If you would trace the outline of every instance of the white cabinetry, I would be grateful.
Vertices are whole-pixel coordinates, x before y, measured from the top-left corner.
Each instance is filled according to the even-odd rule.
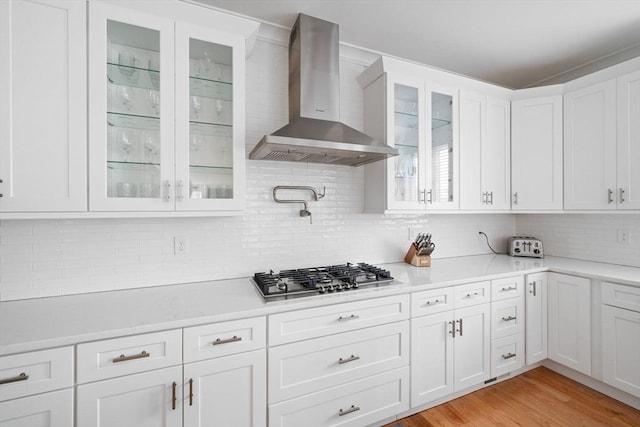
[[[555,273],[548,273],[548,355],[550,359],[583,373],[591,376],[591,283],[589,279]]]
[[[0,55],[3,59],[0,68],[0,171],[0,213],[15,212],[60,212],[87,211],[86,183],[86,50],[86,5],[84,1],[62,0],[5,0],[0,3]]]
[[[73,348],[69,347],[0,357],[0,426],[5,427],[67,427],[73,425]]]
[[[274,345],[269,348],[269,423],[270,427],[307,425],[314,426],[353,425],[369,425],[409,409],[409,325],[409,297],[404,295],[329,306],[272,315],[269,320],[269,342]]]
[[[510,172],[511,162],[510,149],[511,145],[510,126],[510,101],[489,97],[479,93],[460,91],[460,208],[464,210],[489,209],[501,210],[510,208]]]
[[[617,78],[617,173],[618,209],[640,209],[640,161],[640,121],[637,117],[640,117],[640,70],[636,72]]]
[[[603,381],[636,397],[640,398],[640,370],[638,366],[638,360],[640,360],[640,288],[610,283],[602,282],[602,355]]]
[[[561,210],[563,206],[562,153],[562,95],[531,97],[512,101],[511,108],[512,122],[511,171],[512,210]]]
[[[544,272],[526,275],[526,292],[525,296],[526,304],[526,364],[529,365],[543,360],[547,358],[547,288],[548,274]]]
[[[385,72],[364,88],[365,110],[364,129],[369,135],[399,149],[399,156],[365,166],[366,176],[365,210],[376,212],[394,210],[458,209],[458,161],[457,90],[451,87],[441,86],[389,72]]]
[[[525,318],[524,287],[524,277],[518,277],[494,280],[491,282],[492,292],[491,315],[491,377],[497,377],[501,375],[518,369],[524,366],[525,357],[524,346]]]
[[[90,30],[89,51],[90,99],[92,107],[90,118],[90,210],[95,211],[231,211],[243,209],[245,180],[244,167],[245,35],[213,29],[219,21],[236,19],[217,12],[182,3],[163,3],[154,14],[103,2],[92,2],[89,7]],[[207,27],[192,24],[204,18],[208,21]]]
[[[490,378],[490,304],[488,304],[490,292],[489,281],[467,285],[412,294],[413,312],[422,317],[411,318],[411,357],[412,363],[411,406],[415,407],[483,382]],[[453,303],[447,303],[453,294]]]

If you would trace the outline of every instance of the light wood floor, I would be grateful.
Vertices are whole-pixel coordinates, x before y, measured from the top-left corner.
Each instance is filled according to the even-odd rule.
[[[384,427],[418,427],[451,426],[487,427],[502,426],[582,426],[586,427],[607,426],[640,426],[640,411],[617,401],[574,381],[560,375],[544,367],[540,367],[513,378],[387,425]]]

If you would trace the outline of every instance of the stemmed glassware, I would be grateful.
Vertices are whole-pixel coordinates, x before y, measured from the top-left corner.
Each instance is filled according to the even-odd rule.
[[[192,115],[194,119],[198,119],[199,117],[200,112],[202,109],[202,101],[200,97],[195,95],[190,97],[191,109]]]
[[[148,98],[150,106],[152,111],[155,116],[158,116],[160,112],[160,96],[159,91],[151,89],[148,92]]]
[[[123,153],[123,161],[127,162],[131,153],[133,144],[127,129],[119,128],[116,133],[116,138],[121,149]]]
[[[119,85],[117,88],[116,93],[118,97],[123,108],[127,111],[131,111],[133,102],[133,96],[132,89],[128,86]]]
[[[139,61],[133,54],[129,54],[121,51],[118,55],[118,59],[119,69],[120,73],[125,76],[127,81],[131,84],[133,84],[137,82],[139,75],[139,70],[138,66]]]

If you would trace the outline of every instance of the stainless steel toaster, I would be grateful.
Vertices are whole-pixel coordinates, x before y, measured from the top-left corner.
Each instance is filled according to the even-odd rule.
[[[535,237],[525,236],[515,236],[509,238],[508,247],[509,255],[511,256],[530,257],[543,258],[543,246],[541,241]]]

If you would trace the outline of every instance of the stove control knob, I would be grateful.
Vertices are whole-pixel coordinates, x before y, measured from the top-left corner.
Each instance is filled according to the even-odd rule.
[[[319,293],[323,294],[324,292],[325,294],[326,290],[324,286],[321,286],[319,289]]]
[[[353,283],[351,287],[353,288],[351,289],[356,289],[360,286],[356,283]]]

